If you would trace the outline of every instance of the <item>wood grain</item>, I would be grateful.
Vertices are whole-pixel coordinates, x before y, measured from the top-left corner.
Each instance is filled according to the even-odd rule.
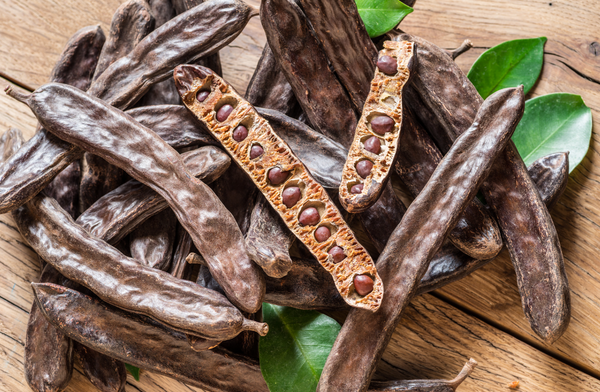
[[[600,193],[598,153],[600,110],[600,34],[597,27],[600,19],[600,4],[595,0],[549,1],[529,0],[466,0],[460,3],[437,0],[417,0],[414,12],[402,23],[402,28],[447,48],[457,47],[466,37],[474,41],[475,47],[457,60],[465,72],[484,49],[510,39],[546,36],[545,63],[541,79],[529,95],[534,96],[560,91],[580,94],[593,111],[594,131],[590,152],[571,176],[569,187],[553,213],[564,251],[567,271],[572,290],[573,319],[565,336],[548,348],[532,334],[522,313],[513,270],[505,252],[490,265],[467,278],[436,293],[415,299],[379,365],[378,376],[382,378],[452,378],[470,356],[481,364],[459,391],[508,391],[507,384],[515,380],[521,381],[521,391],[600,391],[600,341],[600,268],[595,265],[597,251],[600,247],[600,207],[596,201]],[[77,0],[12,2],[0,0],[0,74],[26,87],[34,88],[46,82],[56,59],[71,34],[83,26],[100,23],[105,30],[121,0],[91,1]],[[22,362],[26,323],[33,298],[29,283],[37,280],[39,273],[37,258],[22,240],[9,214],[0,216],[0,391],[27,391]],[[258,18],[253,18],[243,33],[221,53],[225,77],[242,95],[266,41]],[[37,122],[26,107],[0,93],[0,133],[12,125],[20,128],[28,139],[32,136]],[[200,390],[155,374],[143,371],[140,383],[129,377],[127,390],[162,391]],[[67,391],[94,391],[91,385],[77,368]],[[257,7],[259,0],[247,1]],[[9,83],[0,77],[0,86]],[[450,304],[466,309],[467,314]]]

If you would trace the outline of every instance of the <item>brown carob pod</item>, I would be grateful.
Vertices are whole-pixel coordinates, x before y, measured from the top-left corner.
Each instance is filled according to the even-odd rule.
[[[474,359],[470,359],[464,366],[460,373],[453,380],[414,380],[392,381],[377,381],[371,382],[368,391],[371,392],[454,392],[473,371],[477,365],[477,363]]]
[[[267,276],[278,278],[285,276],[292,267],[292,260],[288,250],[294,236],[279,216],[275,216],[274,219],[270,219],[270,211],[263,211],[271,208],[264,196],[258,194],[258,201],[255,205],[252,213],[250,226],[245,238],[247,250],[250,258],[260,266]],[[299,201],[300,197],[300,193],[298,188],[297,197],[293,200]]]
[[[69,86],[51,83],[41,87],[31,94],[25,95],[9,90],[8,94],[28,104],[44,127],[60,137],[124,170],[131,176],[151,188],[167,201],[181,223],[190,234],[197,248],[209,264],[213,275],[223,288],[232,302],[244,311],[254,312],[260,308],[265,289],[263,272],[247,256],[243,236],[233,217],[207,185],[190,175],[178,153],[153,132],[119,110],[98,99]]]
[[[175,80],[184,104],[203,122],[250,177],[292,231],[308,248],[332,275],[341,294],[350,305],[376,311],[383,295],[383,288],[372,259],[360,244],[323,188],[315,181],[301,162],[292,152],[288,145],[275,134],[267,121],[262,118],[248,102],[244,100],[222,79],[205,67],[188,65],[177,67],[174,74]],[[367,277],[373,284],[372,290],[363,290],[355,285],[356,278]],[[292,188],[298,188],[302,195],[293,206],[286,192]],[[239,127],[248,129],[248,136],[239,142],[232,136]],[[326,227],[330,234],[316,239],[316,231],[321,227]],[[336,258],[329,252],[341,251],[344,259]]]
[[[371,90],[362,111],[343,171],[341,183],[339,189],[339,198],[342,205],[348,212],[355,213],[362,212],[374,204],[383,190],[388,179],[398,150],[398,142],[400,138],[403,118],[402,107],[402,91],[410,77],[415,48],[413,43],[405,42],[386,41],[380,55],[377,69],[371,85]],[[383,61],[389,58],[389,64]]]
[[[187,265],[187,257],[192,249],[193,243],[192,239],[188,232],[180,225],[178,225],[177,230],[178,234],[177,243],[173,256],[173,258],[169,273],[173,276],[179,279],[183,279],[185,270]]]
[[[328,59],[311,29],[308,21],[299,6],[292,0],[263,0],[261,4],[261,21],[267,37],[268,44],[272,50],[286,78],[290,84],[299,103],[314,128],[321,133],[328,136],[347,147],[351,144],[357,121],[357,117],[351,102],[343,86],[329,67]],[[346,48],[347,43],[342,47]]]
[[[567,328],[570,318],[570,296],[561,247],[554,224],[514,145],[511,141],[503,154],[499,157],[481,190],[488,204],[495,214],[515,269],[524,312],[534,332],[549,344],[557,340]],[[416,42],[419,47],[417,67],[412,83],[415,92],[421,99],[423,107],[414,113],[419,116],[436,141],[441,150],[448,148],[450,143],[469,126],[482,102],[478,92],[461,70],[444,51],[423,39],[405,34],[399,34],[393,40]],[[417,100],[406,101],[409,105]],[[433,121],[432,126],[426,121]]]
[[[102,49],[99,60],[94,73],[93,81],[97,80],[111,64],[130,53],[141,40],[154,30],[155,26],[155,20],[148,3],[144,0],[128,0],[119,7],[113,15],[109,33],[105,44]]]
[[[300,114],[301,109],[292,89],[274,55],[268,43],[265,45],[261,56],[246,90],[244,98],[254,106],[272,110],[279,112],[291,117],[295,117]]]
[[[398,157],[395,163],[395,169],[400,178],[412,195],[416,196],[425,185],[443,157],[436,145],[420,123],[408,108],[405,108],[402,128],[399,145]],[[457,225],[449,235],[449,240],[459,249],[466,254],[476,259],[484,260],[493,258],[499,253],[503,245],[500,231],[495,221],[480,201],[475,198],[466,208]]]
[[[84,227],[93,235],[113,244],[117,242],[143,222],[151,217],[168,208],[167,201],[150,188],[135,180],[130,180],[113,191],[102,197],[80,216],[76,222]],[[231,162],[229,156],[215,147],[210,146],[180,154],[188,171],[206,183],[210,183],[223,174]]]
[[[125,365],[121,360],[113,358],[108,355],[99,353],[98,351],[91,349],[78,342],[74,342],[74,354],[80,361],[84,374],[97,389],[102,392],[124,392],[127,379],[127,371]]]
[[[79,207],[79,214],[84,211],[103,195],[118,187],[123,182],[125,177],[123,171],[117,167],[109,165],[104,159],[86,152],[81,159],[81,173]]]
[[[239,310],[229,302],[225,296],[191,282],[175,278],[167,273],[141,265],[135,260],[127,257],[105,242],[91,235],[83,228],[75,223],[58,205],[54,200],[41,194],[35,197],[15,212],[15,218],[20,232],[32,248],[45,260],[68,278],[87,287],[106,302],[126,310],[151,317],[177,330],[209,339],[223,340],[231,338],[244,330],[252,330],[264,335],[268,330],[268,325],[245,319]]]
[[[165,271],[170,267],[172,257],[175,238],[175,232],[177,221],[176,217],[170,209],[166,209],[147,220],[132,232],[129,237],[129,244],[131,257],[137,260],[142,264],[147,266]]]
[[[256,15],[252,9],[240,0],[214,0],[202,4],[168,22],[150,34],[128,55],[113,64],[93,83],[88,92],[114,106],[124,109],[130,106],[146,93],[151,85],[169,77],[175,65],[192,61],[206,54],[213,53],[226,45],[239,35],[251,17]],[[24,145],[22,149],[0,168],[0,213],[5,213],[21,205],[38,193],[61,171],[82,154],[80,149],[55,137],[44,130],[40,130]]]
[[[158,28],[176,16],[175,10],[171,0],[148,0],[148,4],[150,7],[151,12],[155,20],[155,28]]]
[[[551,210],[556,204],[567,186],[569,174],[568,167],[568,153],[556,153],[542,157],[535,161],[532,165],[528,167],[528,174],[538,190],[541,198],[548,210]]]
[[[120,310],[72,290],[53,285],[32,284],[36,299],[45,315],[69,337],[101,352],[143,369],[153,371],[208,390],[239,392],[245,391],[268,392],[267,386],[262,376],[257,362],[220,348],[198,352],[193,351],[184,335],[144,318]]]
[[[329,60],[337,76],[349,94],[357,112],[361,112],[370,89],[377,60],[377,50],[366,30],[359,14],[354,0],[339,0],[335,1],[323,0],[298,0],[321,44],[324,52]]]
[[[464,208],[476,194],[481,184],[487,176],[495,159],[500,156],[523,114],[524,108],[523,87],[502,90],[491,95],[481,107],[473,124],[462,136],[457,139],[432,176],[425,187],[412,203],[378,259],[378,270],[385,282],[386,294],[377,313],[366,312],[361,309],[352,309],[341,330],[326,363],[316,391],[366,391],[376,365],[400,320],[403,310],[415,294],[420,280],[426,271],[430,260],[439,249],[447,235],[456,224]]]
[[[7,160],[19,150],[25,141],[21,130],[17,128],[11,127],[5,132],[0,137],[0,164]]]

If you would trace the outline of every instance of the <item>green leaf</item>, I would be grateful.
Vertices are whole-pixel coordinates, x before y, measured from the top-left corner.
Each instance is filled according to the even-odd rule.
[[[395,27],[409,14],[413,12],[413,8],[409,7],[398,0],[356,0],[358,12],[365,26],[370,37],[374,38],[386,33]]]
[[[533,98],[526,102],[524,115],[516,129],[512,138],[527,167],[539,158],[552,153],[561,152],[569,152],[569,173],[582,161],[588,150],[590,143],[592,128],[592,117],[591,110],[585,104],[580,96],[566,93],[556,93]]]
[[[263,303],[263,319],[269,326],[269,331],[267,335],[260,338],[259,345],[260,364],[262,373],[271,392],[314,392],[326,361],[341,327],[336,321],[327,316],[314,311],[301,310]]]
[[[484,99],[496,91],[506,88],[524,85],[524,93],[527,94],[538,78],[543,65],[544,45],[547,40],[544,36],[539,38],[515,40],[505,42],[486,51],[475,61],[467,76]]]
[[[132,365],[125,363],[126,368],[129,373],[133,376],[136,381],[139,381],[140,379],[140,369]]]

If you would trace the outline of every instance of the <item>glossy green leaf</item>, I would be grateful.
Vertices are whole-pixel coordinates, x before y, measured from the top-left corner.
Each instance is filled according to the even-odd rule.
[[[556,93],[533,98],[526,102],[524,115],[516,129],[512,138],[527,167],[539,158],[552,153],[561,152],[569,152],[569,173],[583,160],[589,148],[592,129],[592,117],[591,110],[585,104],[580,96],[566,93]]]
[[[130,365],[126,363],[125,366],[128,372],[133,376],[136,381],[139,381],[140,379],[140,369],[132,365]]]
[[[523,84],[525,95],[532,88],[539,76],[543,65],[544,45],[547,39],[543,37],[538,38],[514,40],[505,42],[486,51],[475,61],[467,76],[484,99],[493,93],[504,88],[515,87]]]
[[[383,35],[395,27],[409,14],[413,12],[413,8],[410,7],[398,0],[356,0],[356,4],[358,9],[359,14],[363,22],[370,37],[373,38]]]
[[[260,338],[259,345],[260,364],[262,373],[271,392],[314,392],[326,361],[341,327],[336,321],[327,316],[314,311],[301,310],[263,303],[263,319],[269,326],[269,331],[267,335]]]

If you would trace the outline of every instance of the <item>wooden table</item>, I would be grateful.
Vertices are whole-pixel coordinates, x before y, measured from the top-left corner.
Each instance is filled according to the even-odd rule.
[[[563,337],[552,346],[546,345],[532,333],[522,313],[514,273],[506,252],[486,267],[457,283],[413,301],[378,367],[378,376],[390,378],[453,378],[470,356],[478,361],[480,365],[459,391],[505,391],[509,382],[520,380],[520,391],[600,391],[600,269],[597,256],[600,245],[600,162],[598,158],[600,109],[600,4],[597,0],[465,0],[457,2],[442,0],[418,0],[414,11],[401,25],[405,31],[422,36],[445,48],[455,47],[468,37],[476,47],[456,60],[465,72],[483,50],[507,40],[546,36],[545,62],[541,78],[529,97],[555,92],[579,93],[594,114],[594,132],[589,152],[581,165],[571,174],[566,192],[552,212],[561,240],[572,296],[572,317],[570,327]],[[70,35],[83,26],[99,23],[107,33],[112,14],[121,0],[15,1],[0,0],[0,82],[31,90],[46,82],[55,61]],[[28,314],[33,298],[30,282],[37,280],[40,272],[36,257],[20,236],[11,215],[0,215],[0,391],[29,391],[23,375],[23,351]],[[245,89],[266,40],[258,18],[254,18],[241,36],[221,52],[225,77],[242,93]],[[28,139],[35,132],[36,120],[25,106],[0,93],[0,133],[12,126],[20,128]],[[152,391],[199,390],[149,372],[143,372],[140,383],[129,377],[127,390]],[[68,391],[94,391],[93,387],[76,368]]]

